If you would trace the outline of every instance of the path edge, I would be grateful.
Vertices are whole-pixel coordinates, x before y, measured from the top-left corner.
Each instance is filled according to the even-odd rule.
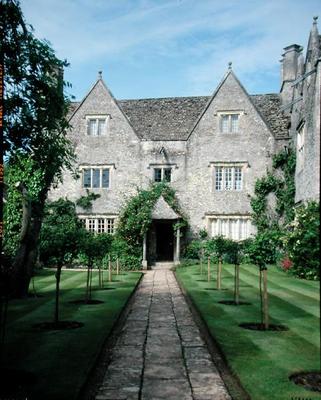
[[[200,331],[201,335],[205,342],[212,358],[232,399],[235,400],[251,400],[251,398],[242,385],[238,377],[232,371],[229,366],[225,356],[219,344],[215,338],[211,333],[206,322],[194,301],[176,276],[176,268],[172,269],[177,283],[183,295],[192,314],[192,316],[196,324]]]
[[[76,397],[76,400],[94,400],[97,394],[106,372],[111,359],[111,350],[114,346],[124,325],[124,324],[129,313],[137,290],[144,276],[144,271],[140,271],[141,275],[127,300],[114,323],[113,327],[105,339],[99,351],[93,364],[88,373],[88,377],[87,378],[81,387]]]

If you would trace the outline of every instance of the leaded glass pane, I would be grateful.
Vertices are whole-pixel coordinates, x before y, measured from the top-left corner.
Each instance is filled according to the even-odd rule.
[[[92,186],[94,188],[99,188],[100,186],[100,169],[93,169],[93,176],[92,181],[93,179]]]
[[[105,232],[105,221],[104,219],[100,219],[100,217],[97,221],[97,231],[98,233],[102,233]]]
[[[88,230],[92,232],[95,232],[95,227],[96,223],[95,225],[96,220],[94,219],[88,219]]]
[[[242,168],[240,167],[235,167],[234,172],[234,189],[237,190],[242,190]]]
[[[224,185],[224,189],[227,190],[231,190],[233,189],[232,182],[232,172],[233,168],[229,167],[228,167],[223,170],[225,170],[224,177],[225,175]]]
[[[164,171],[164,181],[167,182],[171,182],[171,168],[165,168]]]
[[[162,172],[161,168],[155,168],[154,171],[154,181],[157,182],[161,182],[162,180],[162,176],[161,172]]]
[[[106,232],[110,234],[113,234],[114,232],[114,219],[107,219],[106,222]]]
[[[83,172],[83,187],[86,188],[90,188],[91,186],[91,169],[84,169]]]
[[[222,115],[221,118],[221,132],[226,133],[230,132],[229,131],[229,115]]]
[[[98,122],[98,130],[97,134],[99,135],[103,135],[105,134],[106,124],[106,119],[99,119]]]
[[[215,190],[221,191],[222,189],[223,191],[223,167],[216,167],[215,170]]]
[[[89,135],[96,135],[96,126],[97,120],[95,119],[89,119],[88,122],[87,128],[88,126],[87,133]]]
[[[231,132],[238,132],[239,115],[237,114],[232,114],[231,117]]]
[[[102,188],[109,188],[109,169],[103,169],[102,172]]]

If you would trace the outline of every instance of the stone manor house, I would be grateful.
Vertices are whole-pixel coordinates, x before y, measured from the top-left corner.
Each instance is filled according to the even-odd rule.
[[[122,207],[128,198],[136,193],[137,188],[147,188],[151,182],[166,181],[173,187],[182,208],[189,219],[190,229],[187,236],[193,236],[201,229],[206,229],[210,236],[221,234],[236,240],[243,240],[256,232],[251,222],[250,198],[254,193],[255,182],[271,167],[273,154],[291,145],[296,146],[298,161],[296,176],[297,184],[296,203],[319,198],[320,120],[320,40],[315,17],[311,32],[305,60],[302,53],[302,47],[295,44],[285,48],[281,65],[281,91],[277,94],[249,95],[233,71],[230,64],[223,78],[211,96],[139,99],[135,100],[118,100],[111,94],[100,73],[93,87],[81,102],[72,103],[70,118],[71,129],[69,135],[75,147],[78,158],[77,165],[81,178],[75,181],[69,172],[65,172],[63,184],[51,192],[51,199],[65,196],[74,200],[86,194],[86,189],[101,195],[94,203],[91,211],[77,210],[88,230],[113,233]],[[180,218],[161,197],[152,212],[153,224],[144,241],[143,266],[151,265],[156,261],[179,261],[181,244],[179,235],[174,235],[173,224]]]

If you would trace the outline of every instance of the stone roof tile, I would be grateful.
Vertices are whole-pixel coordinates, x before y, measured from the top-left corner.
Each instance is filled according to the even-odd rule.
[[[198,117],[210,99],[210,96],[154,98],[147,99],[127,100],[118,100],[117,102],[139,136],[146,140],[186,140],[190,132]],[[261,95],[249,95],[250,98],[268,125],[275,138],[282,139],[288,137],[288,128],[289,120],[280,109],[281,103],[279,94],[265,94]],[[80,102],[72,102],[71,106],[70,117],[78,105]]]
[[[189,132],[197,118],[209,99],[209,97],[177,97],[173,98],[165,98],[130,100],[119,100],[118,103],[138,134],[146,140],[186,140]]]

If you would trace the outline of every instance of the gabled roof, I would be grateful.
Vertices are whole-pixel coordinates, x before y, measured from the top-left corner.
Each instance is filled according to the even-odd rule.
[[[99,84],[101,84],[115,104],[119,109],[122,114],[137,135],[137,133],[135,129],[132,125],[128,118],[128,116],[124,113],[122,109],[119,105],[117,101],[107,86],[102,78],[101,72],[99,72],[99,76],[97,80],[93,86],[81,102],[71,102],[70,107],[71,111],[68,113],[67,118],[70,122],[71,119],[78,110],[94,90]]]
[[[136,130],[145,140],[186,140],[189,132],[208,100],[208,97],[186,97],[156,98],[133,100],[119,100],[118,103]]]
[[[155,205],[152,212],[152,219],[163,220],[172,220],[180,218],[180,217],[168,204],[164,199],[163,196],[160,196]]]
[[[206,110],[215,95],[228,76],[233,71],[228,71],[212,96],[177,97],[124,100],[115,100],[119,107],[138,136],[144,140],[150,140],[154,141],[161,140],[176,141],[187,140],[193,128]],[[289,119],[284,113],[280,111],[281,103],[280,94],[248,95],[239,81],[238,81],[246,94],[269,128],[274,137],[278,139],[288,138],[288,129]],[[71,117],[81,105],[80,102],[71,103],[73,111],[70,115]]]

